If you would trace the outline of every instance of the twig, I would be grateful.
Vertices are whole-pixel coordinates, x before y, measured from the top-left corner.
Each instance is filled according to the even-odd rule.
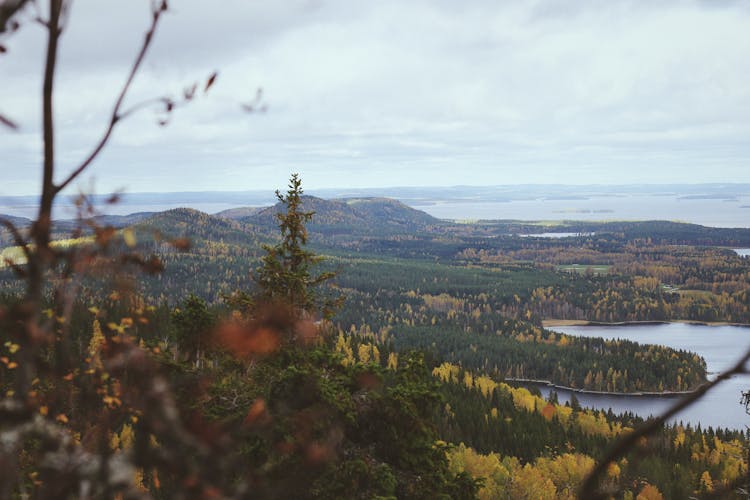
[[[639,439],[655,432],[670,418],[699,399],[711,389],[723,381],[736,374],[745,373],[745,365],[750,359],[750,351],[749,349],[734,366],[718,375],[716,379],[701,386],[671,407],[661,415],[649,421],[639,428],[625,435],[607,454],[596,466],[587,477],[579,493],[579,498],[592,499],[602,499],[607,497],[596,491],[600,477],[604,474],[610,464],[633,448]]]
[[[7,28],[7,24],[13,16],[21,10],[29,0],[16,0],[12,1],[7,1],[0,4],[0,33],[6,32]]]
[[[1,124],[5,126],[14,130],[16,130],[19,128],[17,124],[10,119],[0,114],[0,124]]]
[[[152,12],[152,21],[150,26],[144,37],[144,41],[116,101],[110,118],[109,125],[93,150],[80,165],[71,172],[64,181],[57,185],[54,192],[58,193],[68,185],[86,169],[100,153],[108,141],[116,125],[122,117],[120,110],[127,93],[141,65],[150,46],[161,16],[167,9],[167,2],[162,2],[154,6]]]

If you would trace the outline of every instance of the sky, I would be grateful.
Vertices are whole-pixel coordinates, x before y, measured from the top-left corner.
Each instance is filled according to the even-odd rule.
[[[202,0],[172,0],[145,62],[127,98],[125,107],[153,97],[181,95],[182,89],[218,70],[219,78],[207,94],[176,110],[167,126],[160,126],[158,108],[147,108],[119,124],[111,142],[74,188],[97,192],[120,190],[135,192],[275,189],[284,186],[291,172],[299,172],[307,188],[534,184],[588,184],[750,182],[750,1],[581,0],[467,1],[437,0],[295,0],[206,2]],[[61,44],[55,94],[59,180],[85,157],[104,130],[112,106],[149,23],[149,3],[144,0],[74,0]],[[37,193],[41,175],[40,99],[45,39],[43,29],[29,20],[34,13],[31,9],[23,17],[20,31],[1,40],[8,50],[0,56],[0,112],[20,124],[18,132],[0,128],[0,196]],[[260,88],[265,112],[245,112],[242,105],[253,102]]]

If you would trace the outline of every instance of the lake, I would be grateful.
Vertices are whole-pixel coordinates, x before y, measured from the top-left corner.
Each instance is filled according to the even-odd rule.
[[[557,332],[586,337],[601,337],[607,339],[625,339],[642,343],[660,344],[674,348],[696,352],[706,360],[709,378],[713,378],[715,374],[733,365],[750,346],[750,328],[734,326],[713,326],[678,323],[652,325],[604,326],[570,326],[549,328]],[[750,417],[739,403],[742,390],[750,390],[750,375],[739,375],[725,381],[710,391],[700,400],[677,415],[672,421],[688,423],[695,425],[741,429],[750,424]],[[589,394],[574,392],[582,406],[606,410],[610,408],[616,413],[629,411],[645,417],[662,413],[676,401],[676,397],[665,398],[646,396],[617,396]],[[570,400],[571,390],[552,389],[557,391],[561,403]],[[547,386],[539,386],[542,393],[546,398],[551,389]]]
[[[398,188],[384,189],[361,193],[325,191],[308,193],[326,198],[349,196],[385,196],[399,199],[408,205],[442,219],[466,220],[487,219],[505,219],[550,221],[569,220],[595,221],[610,220],[672,220],[717,227],[750,227],[750,192],[737,193],[736,187],[723,194],[717,193],[700,196],[688,195],[692,191],[684,189],[665,193],[631,187],[613,191],[602,188],[596,193],[585,187],[562,187],[564,196],[549,187],[526,188],[488,187],[487,192],[470,196],[461,189],[457,193],[448,188],[428,193],[430,188],[420,188],[413,192]],[[104,213],[119,215],[148,211],[161,211],[178,207],[189,207],[208,213],[244,206],[269,206],[276,202],[272,190],[245,192],[145,193],[125,193],[117,205],[102,205],[104,197],[99,198],[99,207]],[[34,196],[0,196],[0,214],[27,217],[35,217],[37,200]],[[56,203],[54,218],[70,218],[75,216],[75,209],[69,197],[64,197]],[[498,196],[508,198],[499,201]]]
[[[438,218],[466,220],[491,219],[539,220],[548,221],[572,220],[589,221],[622,220],[642,221],[647,220],[668,220],[686,222],[715,227],[750,227],[750,197],[739,197],[731,200],[682,197],[678,195],[659,196],[652,194],[637,194],[628,193],[615,195],[593,195],[576,199],[555,199],[539,197],[522,200],[494,201],[474,200],[449,200],[426,203],[408,202],[412,206]]]

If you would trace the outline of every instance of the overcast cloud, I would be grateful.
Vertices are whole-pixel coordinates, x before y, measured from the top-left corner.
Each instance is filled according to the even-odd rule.
[[[201,1],[173,0],[128,102],[166,94],[178,95],[184,86],[218,69],[220,77],[209,95],[177,111],[167,127],[158,127],[156,111],[147,110],[118,127],[113,142],[87,174],[98,192],[122,188],[132,191],[244,190],[282,187],[291,171],[300,171],[307,188],[469,184],[568,183],[750,182],[750,3],[738,1],[525,1],[521,2],[425,0],[364,2],[349,0]],[[62,43],[56,95],[60,171],[79,162],[102,131],[113,101],[150,20],[147,1],[76,0]],[[0,131],[0,195],[29,194],[37,190],[40,161],[40,95],[44,40],[41,27],[29,23],[5,42],[10,52],[0,57],[0,110],[21,124],[20,132]],[[239,103],[252,101],[258,87],[264,89],[265,114],[244,114]]]

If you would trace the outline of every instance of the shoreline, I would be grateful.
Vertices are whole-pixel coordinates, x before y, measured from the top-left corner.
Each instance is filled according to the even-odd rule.
[[[642,326],[678,323],[693,325],[708,326],[722,326],[745,327],[750,327],[750,324],[744,323],[722,322],[707,322],[695,320],[686,320],[682,319],[676,320],[651,320],[633,321],[611,322],[603,322],[584,320],[549,319],[544,319],[542,322],[542,327],[545,328],[565,326],[598,326],[602,327],[631,326]]]
[[[502,381],[507,382],[526,384],[544,385],[553,388],[581,394],[602,395],[620,397],[654,397],[671,398],[678,397],[690,394],[695,391],[673,391],[653,392],[649,391],[627,392],[621,392],[599,391],[587,389],[581,389],[555,384],[547,380],[542,380],[518,378],[506,378]]]

